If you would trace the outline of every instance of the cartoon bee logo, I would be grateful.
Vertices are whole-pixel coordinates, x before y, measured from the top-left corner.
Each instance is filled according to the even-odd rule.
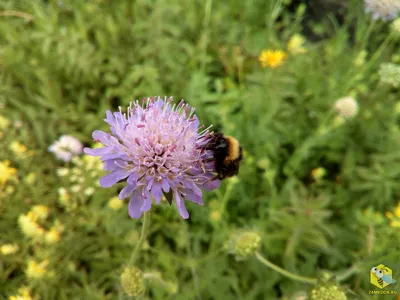
[[[370,272],[370,282],[381,289],[389,285],[398,282],[392,278],[392,270],[388,267],[383,264],[381,264],[377,266],[372,268]]]

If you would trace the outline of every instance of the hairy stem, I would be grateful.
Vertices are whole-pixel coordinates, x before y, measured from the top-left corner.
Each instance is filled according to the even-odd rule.
[[[137,257],[143,244],[146,239],[147,234],[149,230],[150,224],[150,210],[149,210],[144,213],[142,228],[140,237],[138,242],[135,247],[134,251],[132,253],[131,258],[129,264],[132,265],[134,264]]]
[[[258,260],[265,265],[270,268],[284,276],[297,281],[311,284],[315,284],[317,283],[317,279],[308,277],[306,277],[294,274],[274,264],[266,259],[258,252],[256,252],[255,255]]]

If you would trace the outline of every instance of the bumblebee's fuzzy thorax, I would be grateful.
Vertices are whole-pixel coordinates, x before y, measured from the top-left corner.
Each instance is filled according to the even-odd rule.
[[[221,133],[213,133],[210,141],[207,145],[205,149],[213,151],[213,161],[215,161],[215,172],[218,174],[214,177],[221,180],[230,177],[237,175],[239,172],[239,166],[242,159],[242,149],[238,141],[234,138],[229,136],[225,136]]]

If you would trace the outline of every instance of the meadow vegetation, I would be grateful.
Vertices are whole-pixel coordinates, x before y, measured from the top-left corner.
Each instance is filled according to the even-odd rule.
[[[396,280],[400,280],[400,54],[400,19],[380,18],[366,10],[364,1],[214,0],[59,0],[1,0],[0,8],[0,299],[129,299],[122,286],[130,285],[136,299],[272,299],[293,300],[316,299],[387,299],[391,296],[368,296],[369,290],[380,290],[370,283],[370,269],[382,263],[390,267]],[[223,181],[217,190],[203,192],[204,207],[185,201],[191,218],[185,220],[165,201],[152,207],[149,231],[137,254],[134,269],[127,269],[132,252],[140,239],[142,219],[130,219],[126,202],[117,199],[122,183],[106,189],[99,186],[99,179],[106,174],[100,159],[84,154],[56,157],[54,148],[48,149],[63,136],[72,136],[86,147],[97,147],[91,133],[98,129],[110,132],[104,120],[107,110],[125,109],[131,101],[158,95],[172,97],[177,104],[181,98],[195,108],[201,124],[236,137],[243,147],[244,156],[239,175]],[[385,288],[397,291],[398,283]]]

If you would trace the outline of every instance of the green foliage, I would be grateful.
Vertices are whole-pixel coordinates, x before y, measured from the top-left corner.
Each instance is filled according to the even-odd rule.
[[[182,98],[195,107],[202,124],[235,136],[244,148],[244,160],[237,178],[224,181],[218,191],[205,193],[205,207],[187,203],[190,219],[183,222],[173,207],[166,204],[155,206],[152,212],[150,232],[136,263],[146,282],[145,299],[295,299],[308,293],[310,286],[287,278],[265,267],[252,257],[245,262],[237,260],[226,252],[226,243],[237,231],[256,232],[261,236],[260,252],[271,261],[293,273],[315,278],[319,270],[328,270],[344,283],[350,299],[368,298],[369,270],[382,262],[393,269],[394,279],[399,280],[400,226],[394,218],[400,218],[400,208],[395,210],[400,194],[400,170],[399,89],[383,83],[378,74],[382,63],[399,63],[399,38],[391,33],[390,24],[375,22],[364,12],[361,1],[325,1],[327,6],[312,6],[288,0],[217,1],[181,0],[92,0],[88,1],[68,0],[9,0],[0,2],[0,116],[9,120],[11,124],[0,123],[0,163],[8,159],[17,172],[2,185],[0,173],[0,244],[18,244],[19,251],[8,255],[0,253],[0,296],[16,295],[19,287],[28,286],[31,294],[44,299],[126,299],[118,281],[139,238],[141,222],[128,218],[126,203],[119,211],[108,202],[118,193],[118,188],[102,189],[95,184],[102,173],[82,157],[64,165],[46,150],[61,134],[73,135],[89,145],[93,129],[108,129],[103,120],[106,110],[127,106],[129,101],[155,95],[173,95],[176,100]],[[39,203],[50,208],[49,218],[39,223],[47,232],[57,221],[60,240],[50,245],[27,237],[19,227],[18,218]],[[262,68],[257,58],[263,49],[282,50],[288,55],[281,66]],[[353,96],[359,104],[358,115],[343,119],[334,108],[336,99]],[[27,264],[48,260],[44,278],[32,279],[26,275]],[[294,34],[304,35],[306,52],[291,53],[288,42]],[[10,146],[16,140],[29,149],[20,153]]]

